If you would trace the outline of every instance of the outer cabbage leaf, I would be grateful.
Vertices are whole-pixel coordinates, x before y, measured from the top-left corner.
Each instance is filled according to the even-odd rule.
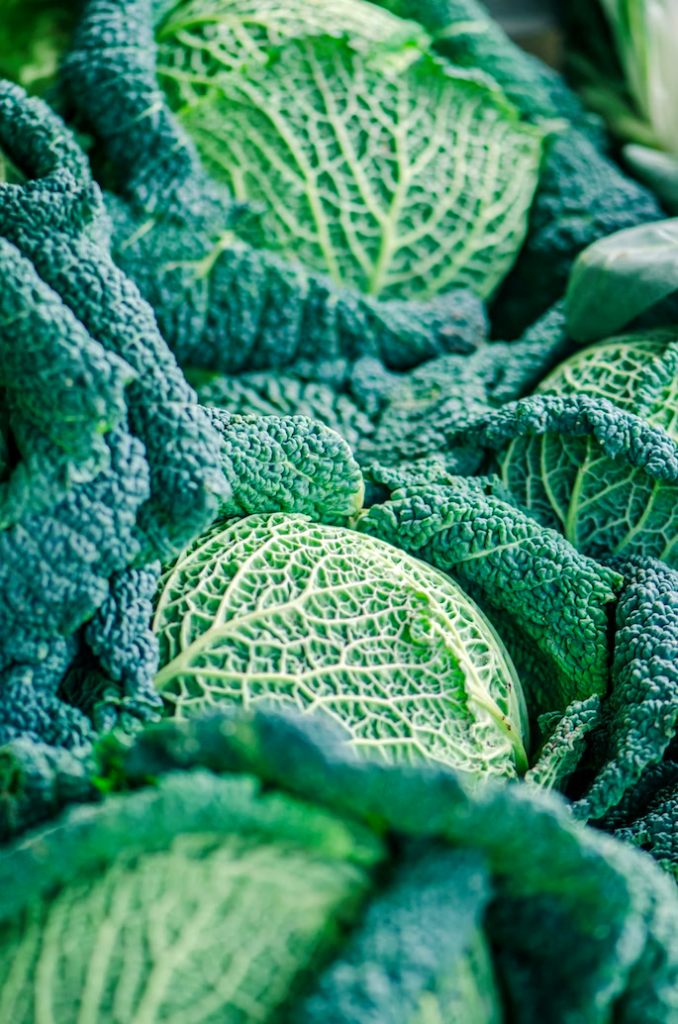
[[[160,575],[160,564],[156,562],[139,569],[131,568],[112,574],[108,596],[83,629],[81,650],[59,689],[60,697],[86,712],[98,732],[105,732],[117,725],[129,728],[138,727],[138,720],[151,721],[158,718],[162,702],[153,685],[153,679],[158,667],[158,643],[150,628],[154,599]]]
[[[425,27],[434,39],[436,49],[457,66],[480,68],[493,77],[528,120],[564,118],[583,127],[588,127],[584,107],[576,94],[567,87],[562,77],[551,68],[525,51],[509,38],[503,28],[490,14],[486,6],[476,0],[379,0],[381,6],[403,18],[415,18]]]
[[[92,481],[78,486],[49,513],[27,517],[20,523],[0,533],[0,666],[4,686],[0,687],[3,706],[0,716],[1,724],[65,746],[63,723],[67,713],[76,711],[57,701],[54,695],[77,649],[77,637],[71,635],[103,605],[109,591],[108,577],[124,569],[140,551],[134,528],[140,504],[148,498],[148,469],[141,443],[120,427],[106,435],[111,464]],[[29,685],[29,691],[11,698],[9,683],[15,681]],[[78,742],[83,726],[75,724],[71,726]],[[45,715],[47,697],[51,702],[53,717]]]
[[[408,37],[408,24],[364,4],[363,23],[368,22],[371,45],[365,54],[365,38],[355,45],[351,22],[346,27],[347,40],[318,35],[317,4],[294,3],[297,25],[288,19],[282,32],[274,5],[252,14],[252,0],[231,0],[222,5],[192,3],[190,12],[178,9],[178,34],[164,27],[158,67],[161,82],[176,96],[180,120],[195,141],[210,173],[227,184],[236,199],[260,204],[263,211],[250,238],[257,244],[331,277],[334,282],[383,299],[428,299],[453,286],[471,286],[482,298],[492,293],[513,264],[527,229],[527,216],[537,182],[541,151],[540,131],[521,123],[515,110],[489,81],[417,51]],[[374,41],[380,19],[385,22],[386,40]],[[328,15],[329,26],[341,20],[341,7]],[[403,41],[397,50],[393,40],[399,33]]]
[[[626,791],[635,785],[647,769],[661,760],[676,732],[678,721],[678,671],[675,654],[678,644],[678,573],[653,560],[636,558],[626,561],[617,558],[613,564],[624,576],[624,584],[616,609],[616,626],[611,694],[605,710],[606,744],[604,759],[589,790],[575,805],[575,813],[582,818],[600,818],[619,803]]]
[[[339,957],[321,977],[315,990],[305,1002],[297,1018],[300,1024],[364,1024],[368,1021],[387,1021],[391,1024],[426,1024],[431,1021],[443,1021],[447,1024],[500,1024],[503,1016],[488,946],[482,930],[482,914],[489,898],[489,879],[480,852],[434,847],[411,850],[395,871],[387,889],[373,899],[362,922]]]
[[[463,586],[471,588],[491,616],[494,608],[500,612],[500,633],[510,641],[506,625],[531,640],[546,661],[547,672],[523,676],[520,661],[517,666],[527,688],[532,713],[563,709],[573,700],[606,693],[609,681],[608,606],[613,602],[622,580],[616,573],[581,555],[556,532],[544,528],[513,505],[491,479],[457,477],[442,485],[396,491],[389,503],[372,506],[360,519],[357,528],[396,545],[439,568],[453,573]]]
[[[0,142],[23,173],[19,182],[0,184],[0,240],[5,270],[2,293],[3,344],[0,359],[0,424],[3,471],[0,493],[0,742],[21,736],[70,749],[88,745],[93,727],[85,715],[56,696],[71,662],[84,656],[76,631],[106,602],[111,578],[120,576],[135,558],[143,566],[142,544],[175,553],[212,520],[226,487],[219,465],[219,439],[160,335],[151,310],[109,257],[101,192],[91,180],[87,158],[61,119],[43,102],[6,81],[0,83]],[[140,623],[122,615],[117,639],[128,640]],[[149,614],[140,638],[140,648],[148,638]],[[143,675],[143,657],[136,666]]]
[[[595,825],[610,832],[630,824],[642,816],[660,791],[672,787],[678,780],[678,763],[667,758],[655,764],[647,767],[636,784],[627,789],[617,806],[611,809]]]
[[[171,712],[181,718],[221,704],[249,706],[263,699],[309,711],[323,711],[346,726],[352,743],[364,752],[392,761],[435,760],[467,772],[470,777],[490,774],[513,775],[527,766],[522,737],[526,727],[520,684],[499,638],[477,607],[451,580],[384,543],[348,530],[314,524],[301,516],[253,516],[224,527],[217,526],[183,556],[166,576],[152,626],[160,641],[160,668],[155,681]]]
[[[221,435],[224,475],[231,488],[231,496],[219,506],[221,516],[235,516],[278,511],[308,514],[316,520],[331,521],[354,516],[363,507],[364,485],[360,470],[346,442],[335,432],[305,417],[249,416],[233,415],[221,409],[211,409],[211,422]]]
[[[105,235],[105,215],[100,190],[91,180],[87,159],[64,124],[43,101],[27,97],[22,89],[7,82],[0,84],[0,141],[32,179],[24,186],[3,185],[0,213],[0,232],[32,262],[39,277],[57,293],[93,339],[134,371],[126,395],[131,431],[143,441],[150,473],[151,495],[139,511],[136,524],[151,557],[171,557],[211,522],[226,485],[218,465],[218,439],[159,331],[151,308],[141,297],[137,288],[113,263]],[[83,329],[73,335],[72,318],[62,313],[53,327],[72,332],[72,345],[85,337]],[[100,394],[93,394],[90,405],[98,407],[101,430],[111,426]],[[70,417],[79,409],[75,397],[65,404]],[[74,426],[65,430],[66,441],[74,432]],[[76,374],[73,383],[82,383],[82,374]],[[65,376],[63,383],[67,389],[70,376]],[[98,381],[93,373],[90,388]]]
[[[281,416],[304,416],[323,424],[341,435],[354,451],[359,447],[362,438],[372,433],[374,427],[368,416],[342,387],[345,371],[342,366],[341,381],[325,382],[320,373],[311,372],[311,379],[288,372],[272,374],[267,372],[229,376],[218,374],[193,375],[198,396],[202,404],[242,415]]]

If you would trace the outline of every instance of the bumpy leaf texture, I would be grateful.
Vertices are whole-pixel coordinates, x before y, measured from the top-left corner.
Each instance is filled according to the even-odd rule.
[[[0,354],[0,386],[3,390],[3,421],[8,447],[10,432],[22,458],[13,468],[9,456],[0,489],[0,526],[5,529],[27,515],[48,511],[77,484],[88,482],[110,464],[110,453],[104,435],[126,420],[125,387],[136,377],[132,368],[92,338],[78,319],[58,295],[41,280],[32,264],[6,238],[0,238],[0,257],[3,269],[3,287],[0,299],[0,315],[4,324]]]
[[[519,682],[498,636],[471,600],[451,580],[384,543],[349,530],[313,524],[305,516],[254,516],[210,531],[167,573],[152,625],[160,640],[160,669],[154,682],[174,716],[190,716],[220,704],[250,706],[258,700],[293,706],[304,712],[323,712],[345,725],[355,747],[390,762],[434,760],[456,767],[473,778],[489,774],[513,775],[527,766],[523,742],[527,722]]]
[[[624,584],[616,609],[616,628],[612,669],[612,690],[605,709],[605,728],[606,738],[604,758],[593,783],[583,798],[575,803],[575,814],[582,818],[599,818],[619,804],[626,792],[636,784],[647,769],[661,760],[675,734],[678,721],[678,673],[675,661],[678,644],[678,573],[653,560],[637,558],[626,560],[618,558],[611,564],[624,575]]]
[[[302,416],[242,416],[219,409],[210,409],[210,419],[222,438],[222,460],[225,475],[232,489],[231,497],[220,505],[220,516],[239,517],[250,514],[281,511],[307,514],[317,521],[345,520],[357,514],[362,507],[364,491],[362,474],[346,442],[338,434],[321,424]]]
[[[346,360],[328,360],[316,363],[299,362],[285,369],[284,374],[252,373],[236,376],[195,372],[191,375],[202,403],[236,413],[304,415],[323,423],[341,435],[350,445],[360,466],[371,478],[394,488],[393,477],[413,472],[432,482],[436,464],[453,473],[475,472],[482,456],[476,448],[451,449],[447,438],[472,416],[497,407],[532,390],[545,374],[570,351],[571,343],[565,332],[562,304],[558,303],[516,342],[482,344],[469,355],[450,354],[433,359],[406,374],[390,372],[375,357],[365,356],[352,363]]]
[[[111,260],[102,229],[103,205],[98,187],[91,182],[86,158],[61,120],[40,100],[27,98],[23,89],[0,82],[0,143],[21,173],[19,182],[0,184],[0,243],[5,273],[2,292],[4,326],[0,354],[2,480],[0,484],[0,738],[3,742],[23,735],[68,749],[88,744],[92,734],[89,719],[57,698],[57,691],[80,645],[76,632],[111,595],[109,581],[124,574],[130,562],[176,553],[212,520],[227,485],[221,473],[219,439],[159,333],[151,309]],[[148,620],[141,630],[141,646],[148,637]],[[125,688],[134,697],[135,683]]]
[[[563,790],[585,754],[587,735],[601,723],[600,697],[597,693],[583,701],[573,701],[566,709],[562,717],[552,713],[540,716],[539,721],[540,729],[547,737],[534,764],[526,774],[525,781],[530,784],[545,789],[555,788]]]
[[[3,146],[33,180],[25,186],[4,186],[0,232],[31,261],[39,275],[77,315],[81,336],[85,330],[132,368],[135,380],[128,387],[128,406],[131,430],[144,442],[151,479],[151,497],[138,516],[147,552],[169,558],[211,520],[217,505],[217,495],[227,488],[219,469],[217,438],[160,334],[152,311],[134,286],[113,263],[101,233],[102,202],[99,188],[91,182],[87,161],[61,120],[40,100],[27,100],[22,89],[5,83],[0,98],[0,133]],[[64,383],[77,396],[82,380],[66,377]],[[94,425],[100,432],[108,426],[100,414]],[[70,318],[66,318],[63,329],[70,330]],[[76,334],[71,344],[77,346],[81,338]],[[56,333],[58,322],[50,329]]]
[[[373,433],[374,427],[368,414],[360,407],[351,391],[349,381],[350,365],[341,360],[338,375],[333,374],[330,382],[325,380],[321,367],[308,366],[308,376],[294,373],[296,366],[274,374],[263,372],[229,376],[221,374],[209,374],[193,375],[199,399],[205,406],[241,415],[282,416],[303,416],[323,424],[338,433],[356,454],[363,439]],[[371,360],[385,375],[381,362]]]
[[[112,219],[112,246],[115,260],[131,276],[154,309],[162,333],[182,363],[236,372],[286,365],[295,359],[373,354],[392,366],[407,368],[445,351],[471,351],[484,332],[485,318],[479,298],[464,290],[453,290],[429,302],[377,301],[347,289],[337,289],[331,279],[239,243],[232,231],[243,214],[242,206],[204,171],[193,143],[171,113],[156,77],[157,48],[153,36],[154,18],[160,18],[168,5],[153,5],[150,0],[88,0],[62,73],[62,90],[99,140],[108,159],[115,195],[107,195],[107,207]]]
[[[334,282],[380,298],[427,299],[453,286],[471,286],[482,298],[492,293],[512,265],[523,240],[542,153],[540,131],[520,122],[517,112],[489,81],[423,52],[417,44],[423,31],[358,0],[331,5],[323,19],[314,0],[298,0],[284,7],[245,0],[218,3],[195,0],[189,5],[180,4],[160,30],[159,75],[212,175],[225,181],[236,198],[261,204],[263,212],[253,235],[260,245],[330,276]]]
[[[532,715],[564,708],[573,700],[606,693],[609,681],[608,607],[613,603],[622,581],[618,574],[581,555],[556,532],[543,527],[514,505],[495,481],[479,478],[450,477],[446,484],[413,486],[394,492],[391,502],[372,506],[359,520],[358,529],[395,545],[453,575],[480,600],[496,624],[515,660],[529,699]],[[525,656],[521,637],[534,647],[541,664],[523,666]]]
[[[375,428],[357,449],[358,458],[365,466],[373,462],[403,470],[405,465],[434,455],[443,458],[453,466],[456,461],[460,474],[477,470],[481,458],[477,446],[455,451],[448,444],[448,438],[471,418],[529,392],[551,366],[566,354],[570,343],[564,331],[564,319],[561,305],[557,304],[517,341],[509,344],[498,342],[481,346],[468,356],[447,355],[429,361],[406,375],[383,375],[375,381],[366,381],[363,368],[356,363],[351,384],[358,400],[374,410]]]
[[[678,787],[674,782],[655,791],[640,813],[627,824],[617,828],[613,833],[616,837],[626,842],[631,843],[650,853],[666,871],[670,873],[678,880],[678,845],[676,838],[678,831]]]

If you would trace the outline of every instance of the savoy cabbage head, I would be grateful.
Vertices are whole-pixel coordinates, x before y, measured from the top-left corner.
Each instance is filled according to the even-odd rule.
[[[345,727],[355,748],[391,762],[437,761],[473,775],[513,775],[526,769],[527,724],[520,682],[498,635],[471,599],[448,576],[379,540],[342,528],[315,524],[303,515],[256,515],[214,527],[178,560],[166,576],[153,623],[160,645],[160,669],[154,682],[175,717],[190,717],[215,707],[275,702],[307,712],[323,711]]]
[[[470,286],[482,297],[490,295],[512,266],[527,229],[527,218],[538,177],[542,136],[535,127],[525,124],[497,86],[482,73],[461,69],[427,52],[429,39],[422,28],[361,0],[345,0],[329,5],[307,0],[285,4],[247,0],[192,0],[179,4],[159,29],[158,73],[173,106],[213,176],[225,182],[236,199],[253,202],[263,211],[248,239],[331,277],[334,282],[380,298],[428,299],[453,286]]]

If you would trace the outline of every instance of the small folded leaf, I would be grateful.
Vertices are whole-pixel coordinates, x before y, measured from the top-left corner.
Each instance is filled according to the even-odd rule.
[[[570,777],[577,767],[585,749],[587,734],[599,725],[601,720],[599,695],[595,694],[583,701],[575,701],[570,704],[561,718],[557,720],[555,727],[545,743],[534,766],[526,773],[525,781],[537,787],[546,789],[557,788],[562,790]],[[551,716],[540,716],[540,724]]]
[[[673,401],[670,387],[665,393],[667,407],[650,412],[656,394],[640,416],[613,405],[607,398],[585,394],[537,394],[504,406],[451,439],[459,444],[476,445],[499,452],[502,481],[512,494],[516,504],[542,525],[560,530],[571,544],[590,558],[598,559],[618,554],[655,556],[669,565],[678,565],[678,444],[668,431],[672,424],[665,417]],[[650,423],[655,416],[666,423],[667,429]]]

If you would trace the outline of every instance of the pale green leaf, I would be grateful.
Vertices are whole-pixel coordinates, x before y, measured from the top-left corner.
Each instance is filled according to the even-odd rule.
[[[678,483],[669,468],[678,438],[678,327],[620,335],[573,355],[544,380],[537,391],[544,395],[585,396],[602,401],[601,418],[602,431],[577,433],[558,430],[528,431],[512,439],[502,458],[503,479],[514,495],[542,523],[560,530],[575,547],[594,558],[614,554],[640,554],[658,558],[674,567],[678,562]],[[643,422],[656,429],[647,435],[656,452],[636,461],[625,447],[615,443],[623,427],[631,437],[640,438]],[[604,406],[611,402],[626,415],[617,422],[612,411],[605,413]]]
[[[567,321],[569,333],[578,341],[587,342],[608,336],[678,289],[678,218],[641,225],[620,231],[599,240],[583,251],[574,263],[567,290]]]
[[[620,408],[641,417],[651,425],[664,428],[674,441],[678,441],[678,326],[629,333],[610,338],[575,354],[561,364],[546,377],[536,389],[536,393],[569,395],[579,393],[608,400]]]

